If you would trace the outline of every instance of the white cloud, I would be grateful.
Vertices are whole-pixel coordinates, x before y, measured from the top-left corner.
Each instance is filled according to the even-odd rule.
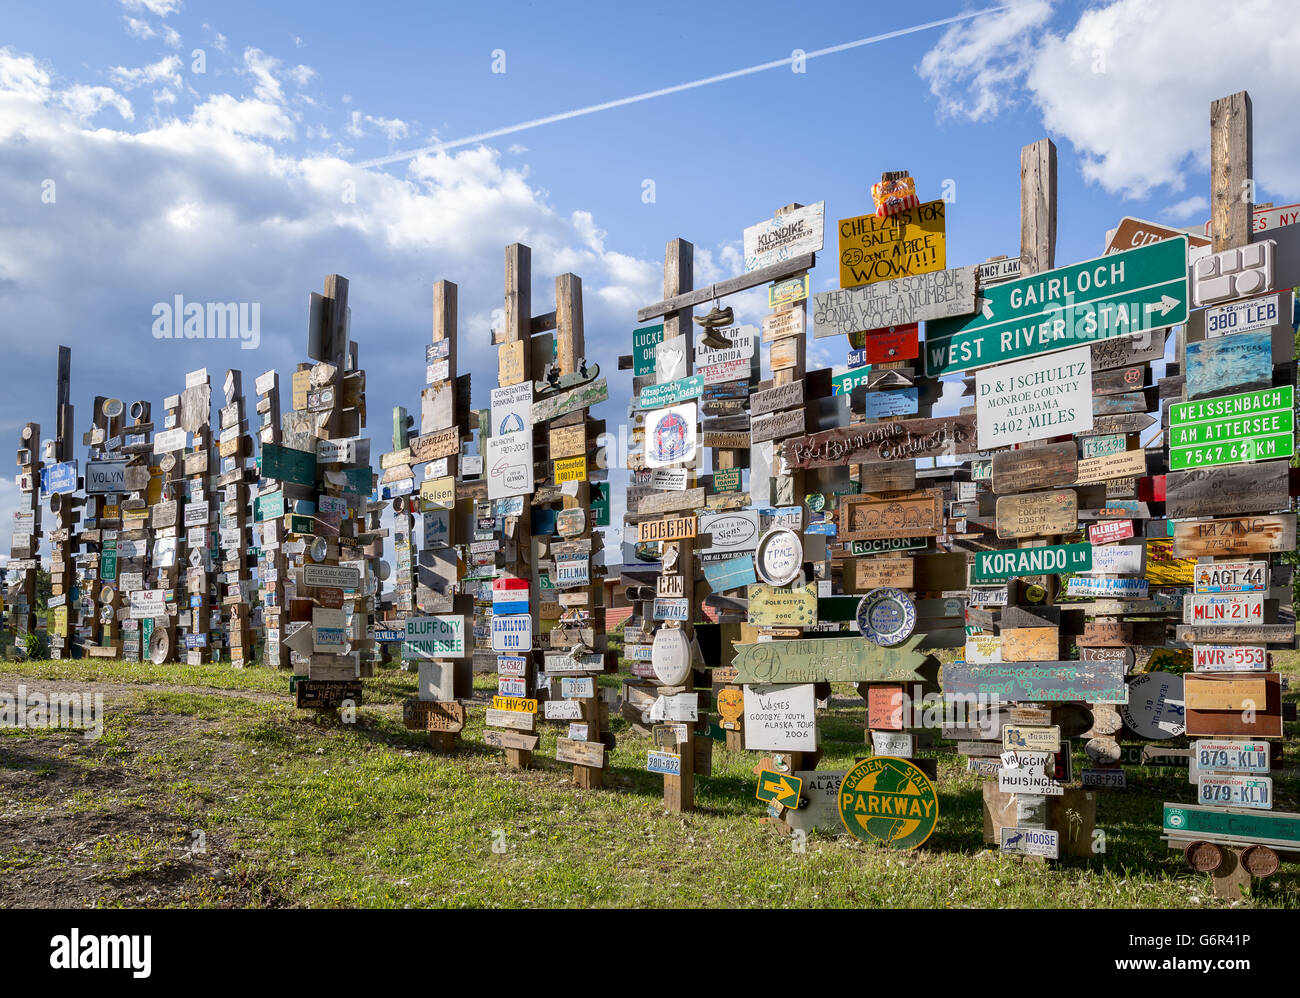
[[[140,12],[147,12],[159,17],[165,17],[178,11],[181,7],[181,0],[121,0],[122,6],[129,10]]]
[[[283,88],[275,73],[280,64],[279,60],[254,47],[247,47],[244,53],[244,67],[246,72],[252,75],[255,81],[254,88],[254,95],[264,101],[278,104],[284,101]]]
[[[0,297],[14,327],[42,330],[41,335],[5,342],[12,369],[53,372],[53,343],[72,346],[74,403],[84,413],[95,393],[156,402],[182,386],[185,372],[197,368],[289,371],[304,357],[306,299],[330,270],[350,278],[354,332],[369,379],[370,434],[383,451],[385,416],[394,404],[416,406],[423,384],[422,343],[427,342],[431,283],[445,277],[460,286],[461,371],[473,373],[476,404],[483,404],[497,373],[488,331],[491,314],[501,303],[503,246],[518,239],[533,247],[534,314],[551,310],[554,276],[571,270],[584,278],[588,357],[611,372],[627,344],[636,306],[660,297],[663,265],[618,251],[593,215],[570,204],[557,209],[521,163],[485,146],[414,158],[401,173],[365,171],[334,156],[300,151],[289,144],[299,126],[271,83],[286,78],[273,60],[254,50],[244,58],[252,94],[209,92],[193,110],[130,124],[82,120],[74,110],[78,97],[36,58],[0,50],[0,140],[19,153],[0,158],[0,198],[6,206],[6,238],[0,242]],[[249,301],[261,305],[261,348],[253,355],[230,341],[155,341],[150,334],[152,304],[177,294],[191,301]],[[49,407],[47,378],[18,379],[0,399],[0,438],[11,438],[20,422],[43,417]],[[707,248],[696,251],[697,282],[723,277]],[[611,402],[599,412],[616,421],[627,387],[611,383]],[[57,204],[41,203],[41,177],[58,180]],[[125,79],[144,88],[148,71],[119,68]],[[398,120],[361,115],[369,130]],[[155,92],[167,73],[156,69]]]
[[[1013,87],[1023,74],[1034,43],[1052,13],[1048,0],[1022,0],[1012,4],[1008,11],[959,23],[948,28],[939,41],[922,59],[918,72],[926,79],[944,114],[965,117],[978,121],[995,115],[1006,106]]]
[[[111,88],[100,86],[75,85],[61,93],[61,100],[64,106],[84,122],[94,117],[104,106],[112,106],[124,120],[133,120],[134,113],[130,102]]]
[[[112,80],[126,90],[161,84],[183,90],[184,82],[180,74],[181,64],[179,57],[172,55],[163,58],[156,62],[143,67],[129,68],[117,66],[110,69],[109,74]]]
[[[1082,161],[1085,178],[1127,198],[1145,198],[1156,188],[1182,193],[1187,169],[1208,167],[1208,107],[1211,100],[1246,88],[1269,97],[1254,104],[1255,172],[1260,189],[1282,198],[1300,194],[1300,166],[1283,137],[1292,132],[1291,110],[1300,99],[1300,76],[1294,72],[1294,54],[1300,44],[1300,25],[1288,0],[1250,0],[1226,5],[1216,0],[1114,0],[1093,5],[1055,31],[1042,19],[1042,2],[1035,0],[947,31],[919,68],[945,112],[983,121],[1003,108],[1006,93],[1023,95],[1039,108],[1047,131],[1072,142]]]
[[[1189,219],[1202,220],[1208,216],[1210,211],[1210,203],[1208,197],[1201,195],[1192,195],[1167,207],[1164,212],[1163,218],[1175,222]]]
[[[216,94],[194,109],[191,120],[195,124],[255,138],[262,137],[277,140],[293,138],[295,134],[294,124],[281,108],[268,101],[250,98],[240,99],[227,94]]]
[[[345,133],[357,139],[368,133],[368,126],[380,131],[390,142],[406,138],[409,134],[409,124],[401,119],[379,117],[366,114],[360,111],[354,110],[349,113],[348,123],[344,127]]]

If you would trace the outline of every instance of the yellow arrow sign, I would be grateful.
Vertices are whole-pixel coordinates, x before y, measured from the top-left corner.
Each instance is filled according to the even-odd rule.
[[[802,779],[767,770],[760,770],[756,795],[757,799],[780,804],[790,807],[797,807],[802,786]]]

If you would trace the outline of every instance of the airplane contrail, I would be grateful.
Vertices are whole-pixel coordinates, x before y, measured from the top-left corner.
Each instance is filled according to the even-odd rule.
[[[358,162],[353,165],[363,168],[387,165],[431,153],[435,153],[542,126],[693,89],[789,65],[796,60],[792,56],[684,83],[555,114],[453,140],[438,143],[417,149]],[[802,57],[806,60],[836,53],[1006,10],[1009,6],[1003,5],[974,11],[808,52]]]

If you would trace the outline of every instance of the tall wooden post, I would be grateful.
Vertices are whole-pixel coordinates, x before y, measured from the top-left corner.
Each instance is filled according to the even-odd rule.
[[[694,810],[695,780],[695,758],[697,727],[695,722],[686,722],[687,740],[679,745],[680,761],[680,775],[664,775],[664,804],[670,812],[681,812]],[[664,298],[668,299],[693,289],[693,244],[679,238],[667,243],[664,268]],[[694,541],[688,539],[664,543],[665,554],[671,544],[677,551],[677,574],[683,575],[683,591],[690,596],[690,613],[683,627],[688,643],[694,643],[693,618],[696,607],[694,597]],[[679,339],[683,340],[688,375],[692,369],[692,344],[691,311],[689,307],[668,313],[664,320],[664,343]]]
[[[523,244],[513,243],[505,248],[504,326],[498,348],[498,387],[504,388],[530,381],[532,376],[531,351],[532,300],[531,287],[531,249]],[[528,581],[528,603],[535,633],[539,611],[537,582],[531,564],[531,502],[529,496],[522,496],[520,514],[503,518],[504,542],[508,550],[513,542],[514,560],[502,568],[498,577]],[[488,730],[484,739],[504,750],[508,767],[519,769],[528,768],[539,739],[534,731],[522,732],[515,730],[496,732]],[[526,688],[530,693],[536,686],[536,671],[531,650],[525,670]],[[532,436],[536,445],[537,429],[532,426],[524,431]],[[490,472],[485,458],[485,475]]]
[[[1252,238],[1252,222],[1255,197],[1253,187],[1253,112],[1251,98],[1246,90],[1212,101],[1210,111],[1212,246],[1214,252],[1249,244]]]

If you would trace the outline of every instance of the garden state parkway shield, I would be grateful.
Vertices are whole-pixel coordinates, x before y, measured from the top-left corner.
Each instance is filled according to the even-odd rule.
[[[938,801],[934,787],[922,771],[905,759],[883,756],[873,756],[862,761],[844,776],[839,792],[839,813],[845,828],[856,838],[865,842],[880,842],[897,851],[914,849],[926,841],[938,822]]]

